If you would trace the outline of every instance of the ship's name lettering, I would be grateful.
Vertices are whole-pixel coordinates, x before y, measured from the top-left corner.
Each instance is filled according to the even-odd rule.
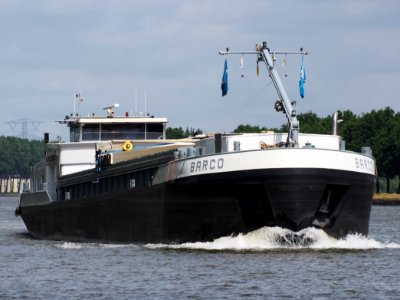
[[[374,171],[374,166],[373,161],[365,159],[363,159],[355,158],[355,165],[357,169],[372,171]]]
[[[223,169],[224,165],[224,161],[223,157],[218,159],[210,159],[200,160],[193,162],[191,162],[190,167],[190,173],[193,173],[205,171],[212,171],[218,169]]]

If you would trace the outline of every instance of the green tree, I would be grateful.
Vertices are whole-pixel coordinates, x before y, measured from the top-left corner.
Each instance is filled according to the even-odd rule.
[[[278,132],[284,132],[284,129],[280,128],[273,128],[261,127],[258,125],[252,126],[254,125],[245,124],[241,124],[237,126],[237,128],[232,132],[237,133],[257,133],[269,131]]]
[[[299,121],[300,127],[300,131],[303,133],[329,134],[331,131],[332,117],[328,116],[324,118],[320,118],[314,113],[310,111],[305,113],[297,115]]]
[[[0,175],[19,175],[24,177],[29,176],[31,167],[42,159],[44,155],[45,144],[40,141],[24,139],[13,137],[5,137],[1,136],[0,139],[0,149],[3,149],[0,153]]]
[[[166,137],[169,139],[180,139],[185,137],[185,133],[182,127],[177,128],[173,128],[169,127],[166,130]]]
[[[254,126],[247,124],[245,125],[241,124],[232,132],[237,133],[259,133],[264,130],[265,130],[265,128],[261,128],[257,125],[258,126]]]
[[[167,139],[181,139],[186,138],[192,136],[192,137],[203,133],[200,129],[188,128],[185,129],[187,130],[183,130],[182,127],[176,128],[168,127],[166,130],[166,135]]]

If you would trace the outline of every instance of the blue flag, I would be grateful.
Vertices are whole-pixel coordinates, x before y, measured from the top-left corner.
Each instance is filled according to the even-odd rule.
[[[301,98],[304,98],[304,84],[306,80],[306,73],[305,68],[303,63],[303,59],[302,58],[302,63],[300,73],[300,78],[299,82],[300,94]]]
[[[228,74],[227,59],[225,59],[224,69],[222,79],[221,85],[222,97],[226,95],[227,95],[228,91]]]

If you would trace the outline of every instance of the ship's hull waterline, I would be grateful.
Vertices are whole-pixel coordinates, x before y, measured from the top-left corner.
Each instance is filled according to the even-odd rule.
[[[183,160],[172,169],[178,170],[173,180],[165,181],[145,187],[139,187],[118,192],[105,193],[42,205],[19,207],[22,217],[31,235],[35,238],[78,241],[97,241],[131,243],[176,243],[200,241],[209,241],[222,236],[249,232],[265,226],[278,226],[296,231],[313,226],[321,228],[331,235],[338,238],[354,233],[367,235],[375,178],[373,174],[346,170],[317,168],[263,168],[232,171],[228,167],[230,159],[235,160],[233,155],[210,156],[202,159],[215,159],[215,170],[219,159],[223,158],[224,162],[220,170],[196,174],[192,167],[195,160]],[[194,172],[189,176],[180,176],[186,169]],[[165,165],[165,170],[171,166]]]

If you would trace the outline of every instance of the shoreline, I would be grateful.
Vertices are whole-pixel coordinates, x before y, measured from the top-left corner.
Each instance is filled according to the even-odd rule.
[[[374,205],[391,206],[400,205],[400,194],[392,193],[394,194],[384,193],[380,193],[378,194],[374,194],[372,204]]]

